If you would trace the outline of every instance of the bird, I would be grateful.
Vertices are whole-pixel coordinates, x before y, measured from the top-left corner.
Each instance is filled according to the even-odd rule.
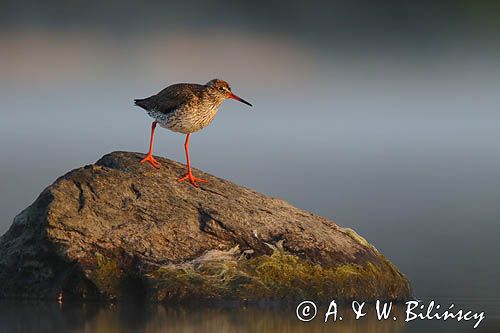
[[[154,168],[160,168],[160,163],[152,156],[154,141],[154,133],[157,124],[174,132],[186,134],[184,146],[186,155],[187,169],[186,175],[178,179],[179,182],[188,180],[194,187],[199,187],[198,182],[206,183],[206,180],[196,177],[192,174],[189,152],[189,142],[191,133],[198,131],[208,126],[212,121],[216,115],[221,104],[227,99],[234,99],[252,107],[252,104],[234,94],[226,81],[219,79],[213,79],[205,84],[185,83],[179,83],[171,85],[165,88],[158,93],[149,97],[141,99],[134,99],[135,104],[145,110],[150,117],[154,119],[151,126],[149,149],[148,153],[141,163],[149,162]]]

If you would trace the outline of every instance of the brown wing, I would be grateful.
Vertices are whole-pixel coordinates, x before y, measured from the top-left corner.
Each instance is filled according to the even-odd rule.
[[[203,87],[202,85],[196,84],[181,83],[168,86],[157,94],[144,99],[135,99],[135,104],[146,110],[155,110],[164,114],[167,114],[177,109],[182,105],[193,99],[198,97]]]

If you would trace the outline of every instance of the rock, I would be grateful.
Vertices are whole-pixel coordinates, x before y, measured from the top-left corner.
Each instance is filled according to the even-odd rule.
[[[404,300],[411,297],[411,287],[406,277],[365,240],[350,229],[341,227],[330,220],[296,208],[282,200],[268,197],[254,191],[197,170],[196,174],[209,181],[197,189],[186,183],[178,183],[176,179],[184,174],[185,166],[160,157],[161,169],[138,163],[144,156],[138,153],[112,152],[91,165],[76,169],[61,177],[43,191],[33,204],[16,216],[11,227],[0,239],[0,297],[64,299],[72,298],[96,300],[137,298],[158,301],[214,300],[294,300],[306,298],[315,299]]]

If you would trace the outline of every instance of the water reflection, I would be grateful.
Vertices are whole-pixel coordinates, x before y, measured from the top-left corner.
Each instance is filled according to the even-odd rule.
[[[299,321],[295,316],[295,309],[291,306],[281,307],[273,306],[269,307],[211,306],[203,307],[167,306],[155,304],[142,305],[120,304],[114,305],[65,303],[61,305],[55,302],[36,302],[0,301],[0,332],[93,332],[97,333],[142,332],[254,332],[331,332],[333,326],[337,332],[403,332],[404,321],[378,321],[372,311],[361,320],[356,321],[353,314],[349,309],[339,308],[339,314],[343,317],[342,321],[324,323],[323,319],[327,306],[319,307],[318,315],[313,321],[305,323]],[[403,307],[398,307],[392,311],[399,317],[403,318]]]
[[[326,324],[324,318],[328,305],[318,306],[318,314],[311,322],[301,322],[295,317],[295,306],[235,306],[206,306],[202,305],[180,306],[153,304],[100,304],[94,303],[80,304],[68,302],[61,304],[53,302],[20,301],[4,300],[0,301],[0,332],[74,332],[113,333],[142,332],[150,333],[163,332],[195,333],[200,332],[272,332],[276,333],[327,332],[378,332],[382,333],[443,332],[497,332],[500,327],[499,299],[482,300],[460,299],[441,299],[436,302],[443,304],[453,303],[459,308],[485,311],[486,318],[475,331],[472,322],[421,320],[405,323],[405,305],[394,305],[388,320],[377,321],[374,305],[366,304],[367,316],[357,320],[349,306],[338,307],[338,315],[342,320],[333,321],[333,315]],[[394,315],[398,320],[393,320]]]

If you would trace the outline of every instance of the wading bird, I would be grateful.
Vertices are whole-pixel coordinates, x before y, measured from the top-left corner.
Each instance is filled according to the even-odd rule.
[[[157,94],[143,99],[135,99],[135,105],[139,106],[147,111],[148,115],[154,119],[151,128],[150,144],[148,154],[140,163],[149,162],[154,168],[159,168],[160,164],[152,155],[154,139],[154,132],[157,124],[172,131],[186,134],[185,148],[187,167],[187,174],[178,181],[188,180],[193,185],[197,187],[197,182],[207,182],[204,180],[193,176],[191,169],[189,153],[189,144],[190,134],[204,128],[209,125],[217,113],[218,109],[225,99],[234,99],[251,106],[253,105],[232,93],[231,89],[228,83],[219,79],[213,79],[204,85],[187,83],[181,83],[168,86]]]

